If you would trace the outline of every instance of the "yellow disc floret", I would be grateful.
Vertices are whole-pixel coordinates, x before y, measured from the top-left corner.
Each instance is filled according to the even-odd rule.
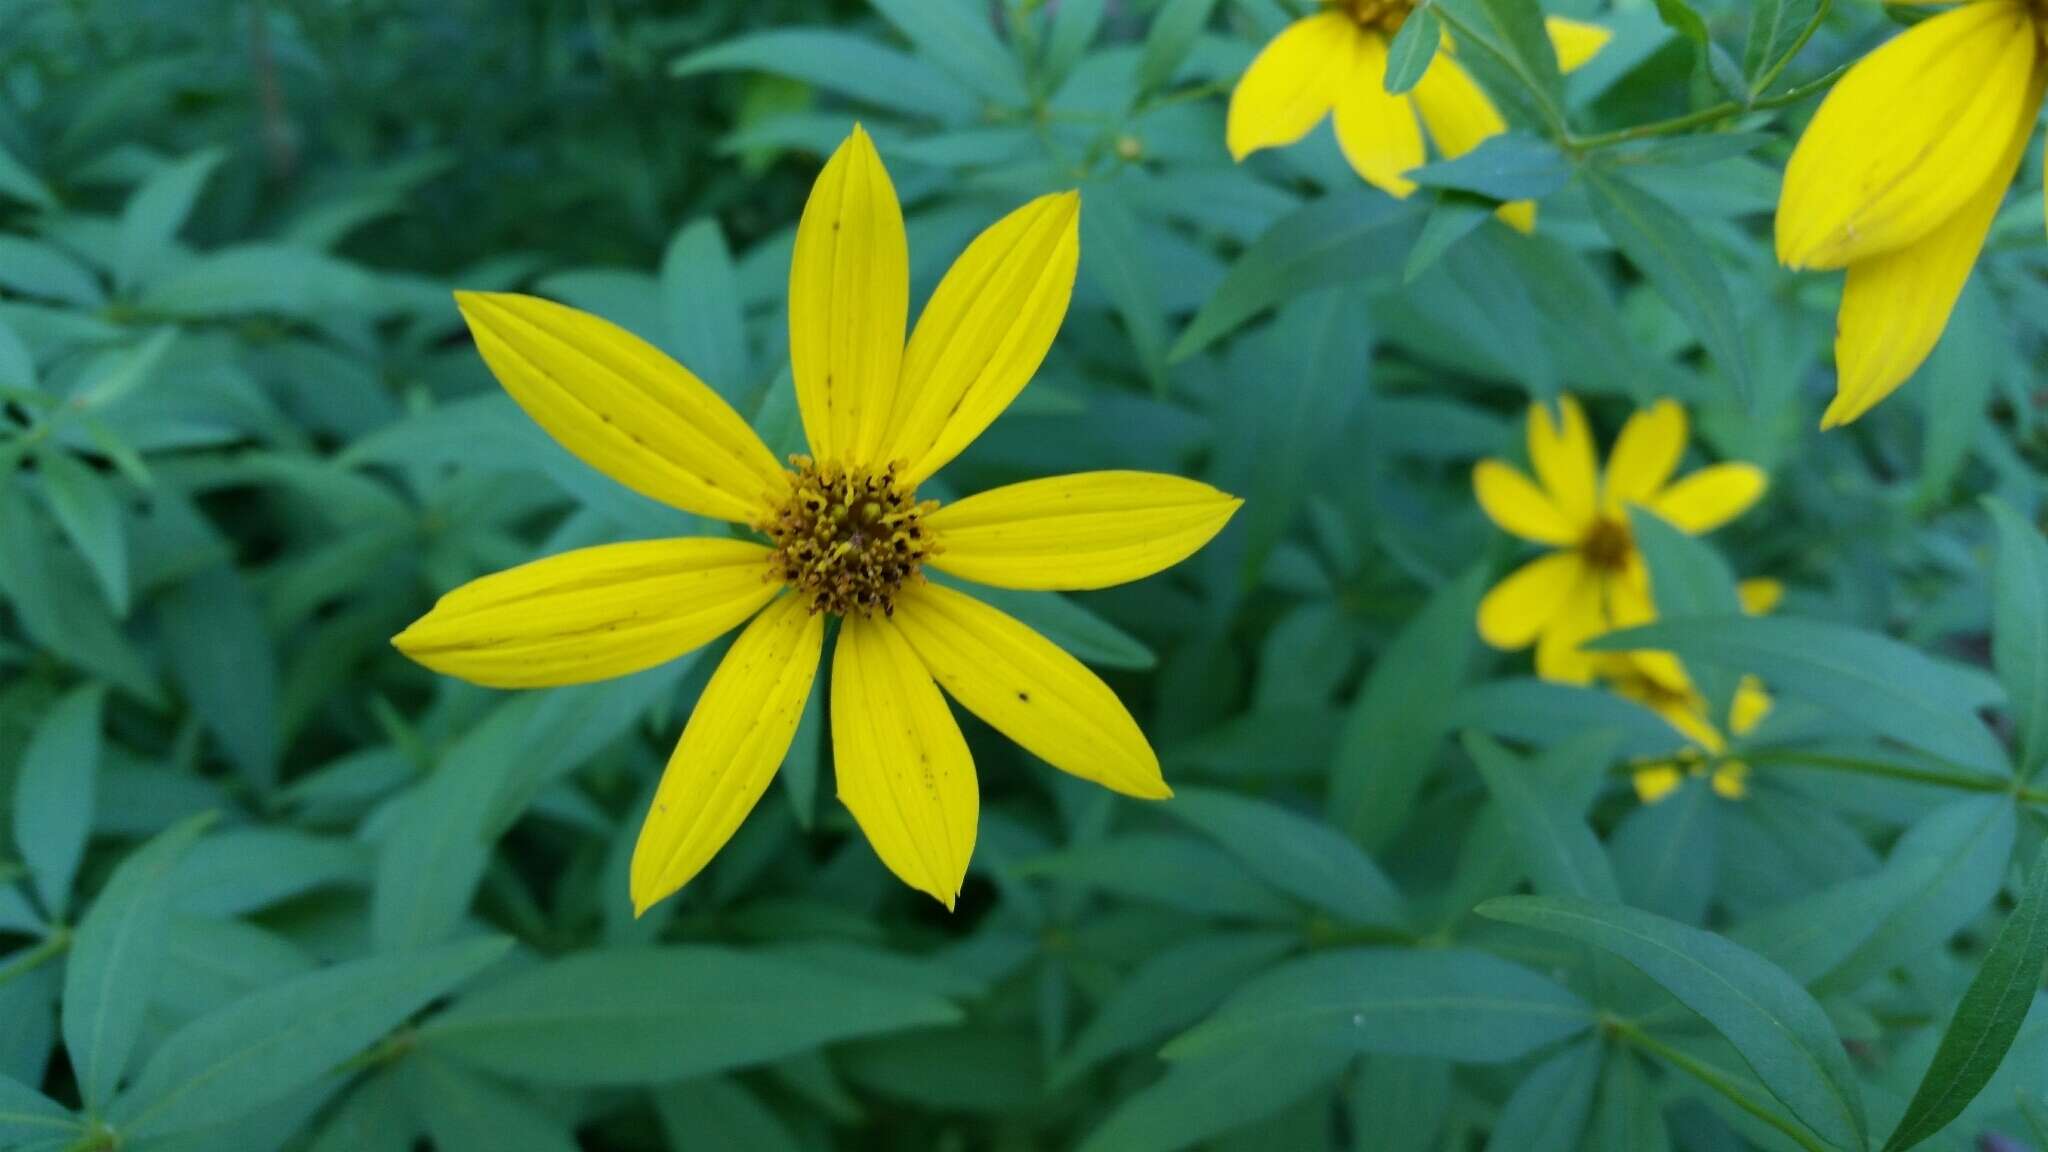
[[[921,521],[939,506],[936,501],[917,501],[914,490],[897,482],[898,466],[890,463],[879,471],[817,463],[808,456],[793,456],[790,495],[773,519],[756,526],[773,541],[770,573],[809,600],[811,611],[847,616],[894,615],[896,593],[907,582],[922,581],[922,562],[935,551],[932,537]]]

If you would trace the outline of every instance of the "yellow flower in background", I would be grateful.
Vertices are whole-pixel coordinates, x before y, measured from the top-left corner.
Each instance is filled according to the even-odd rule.
[[[2018,0],[1978,0],[1915,25],[1860,61],[1833,88],[1798,143],[1787,169],[1775,225],[1779,261],[1794,269],[1847,269],[1836,339],[1837,395],[1823,417],[1824,429],[1856,420],[1914,374],[1938,342],[2026,151],[2048,81],[2048,60],[2034,8]]]
[[[1587,684],[1598,670],[1596,657],[1579,649],[1583,642],[1627,623],[1653,618],[1647,568],[1635,545],[1627,514],[1629,506],[1641,506],[1688,534],[1701,535],[1721,526],[1751,507],[1766,490],[1766,474],[1752,464],[1734,462],[1711,465],[1672,482],[1690,435],[1684,408],[1668,399],[1633,415],[1622,428],[1602,476],[1585,414],[1574,398],[1560,397],[1561,424],[1542,403],[1531,406],[1527,424],[1528,450],[1536,479],[1497,458],[1481,461],[1474,471],[1475,494],[1486,515],[1506,532],[1554,550],[1522,566],[1494,587],[1480,604],[1477,624],[1482,638],[1497,649],[1516,650],[1536,644],[1535,665],[1540,677]]]
[[[1638,762],[1632,778],[1640,800],[1651,805],[1662,800],[1681,784],[1685,775],[1709,775],[1713,791],[1727,799],[1745,798],[1749,766],[1738,759],[1725,758],[1729,740],[1681,662],[1667,652],[1642,651],[1602,654],[1597,661],[1598,673],[1616,693],[1658,712],[1689,744],[1671,757]],[[1737,737],[1748,735],[1767,715],[1773,702],[1755,676],[1740,679],[1726,720],[1727,731]],[[1771,579],[1744,581],[1737,589],[1743,610],[1755,616],[1770,612],[1782,596],[1782,586]],[[1616,620],[1615,626],[1622,629],[1652,622],[1653,611],[1642,618]]]
[[[915,490],[981,433],[1017,396],[1046,356],[1068,306],[1079,258],[1077,193],[1044,195],[982,232],[942,279],[905,345],[910,277],[904,224],[892,183],[869,137],[857,126],[818,176],[798,228],[788,294],[791,368],[810,453],[785,470],[742,418],[695,376],[637,337],[597,317],[528,296],[463,292],[457,300],[485,362],[520,406],[570,452],[632,490],[693,514],[756,528],[766,541],[722,537],[639,541],[577,550],[483,577],[449,593],[393,642],[421,665],[478,684],[508,689],[573,684],[626,675],[676,658],[745,623],[700,697],[661,780],[631,863],[631,898],[640,913],[688,883],[732,836],[783,762],[822,656],[828,615],[840,618],[830,696],[837,791],[884,863],[903,881],[953,907],[977,836],[978,788],[967,745],[940,691],[1052,766],[1131,796],[1170,796],[1153,749],[1111,689],[1077,660],[1025,625],[969,595],[923,581],[925,565],[992,586],[1044,590],[1096,589],[1149,576],[1193,554],[1221,529],[1242,502],[1201,483],[1159,474],[1107,470],[1018,483],[940,506]]]
[[[1411,93],[1391,96],[1384,85],[1390,43],[1416,5],[1410,0],[1329,0],[1319,12],[1292,23],[1259,53],[1235,88],[1228,110],[1227,146],[1239,162],[1255,151],[1296,143],[1329,115],[1346,160],[1362,179],[1395,197],[1406,198],[1415,188],[1404,174],[1425,163],[1424,128],[1444,159],[1460,156],[1507,129],[1499,111],[1456,59],[1448,37]],[[1552,16],[1546,25],[1561,67],[1570,72],[1590,60],[1612,37],[1605,29]],[[1519,202],[1503,206],[1501,218],[1525,232],[1534,227],[1534,204]]]

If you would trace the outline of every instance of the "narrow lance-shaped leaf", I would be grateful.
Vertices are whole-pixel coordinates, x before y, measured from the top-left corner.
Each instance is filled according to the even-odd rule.
[[[101,716],[104,691],[98,686],[86,686],[63,698],[38,724],[18,765],[14,802],[14,838],[45,909],[54,917],[62,918],[68,909],[71,886],[90,834],[101,754]]]
[[[2048,757],[2048,544],[2040,529],[1996,498],[1985,501],[1999,534],[1998,556],[1993,575],[1994,614],[1992,643],[1994,664],[2010,699],[2019,772],[2029,778]]]

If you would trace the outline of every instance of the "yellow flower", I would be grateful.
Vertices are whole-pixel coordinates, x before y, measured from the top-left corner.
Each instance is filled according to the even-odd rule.
[[[1622,428],[1602,478],[1598,472],[1592,437],[1583,410],[1571,396],[1560,398],[1561,426],[1542,403],[1532,406],[1527,420],[1528,447],[1536,481],[1502,460],[1485,459],[1474,470],[1474,486],[1479,505],[1496,525],[1515,536],[1556,549],[1516,570],[1489,592],[1478,609],[1478,632],[1493,647],[1514,651],[1536,643],[1536,670],[1544,679],[1588,683],[1597,670],[1595,657],[1578,649],[1581,643],[1614,628],[1652,618],[1647,569],[1633,541],[1626,509],[1640,505],[1689,535],[1707,533],[1740,515],[1763,495],[1767,477],[1753,464],[1734,462],[1712,465],[1670,483],[1686,447],[1689,426],[1683,408],[1668,399],[1633,415]]]
[[[1604,654],[1596,661],[1599,674],[1617,694],[1635,701],[1658,713],[1689,742],[1673,756],[1638,763],[1632,777],[1639,798],[1648,805],[1661,801],[1679,786],[1685,774],[1709,775],[1712,789],[1726,799],[1743,799],[1747,793],[1748,765],[1737,758],[1725,758],[1729,742],[1682,663],[1667,652],[1642,651]],[[1727,730],[1737,737],[1748,735],[1770,711],[1773,702],[1755,676],[1740,679],[1727,719]],[[1758,579],[1743,582],[1738,590],[1743,610],[1756,616],[1771,611],[1782,596],[1782,587],[1774,580]],[[1616,620],[1615,627],[1632,627],[1652,621],[1653,611],[1641,618]]]
[[[1853,422],[1915,373],[1937,343],[2026,150],[2048,80],[2048,60],[2034,8],[2021,0],[1978,0],[1915,25],[1857,63],[1834,87],[1810,123],[1789,162],[1776,221],[1776,249],[1781,263],[1796,269],[1847,269],[1836,337],[1837,395],[1823,417],[1823,428]]]
[[[1342,153],[1360,178],[1395,197],[1406,198],[1415,187],[1404,175],[1425,162],[1424,126],[1443,158],[1456,158],[1507,129],[1499,111],[1455,58],[1447,40],[1411,93],[1395,96],[1385,90],[1389,44],[1414,8],[1413,0],[1326,0],[1322,11],[1292,23],[1258,54],[1233,92],[1227,120],[1227,146],[1239,162],[1254,151],[1295,143],[1331,114]],[[1572,71],[1592,58],[1612,36],[1607,29],[1554,17],[1546,25],[1562,69]],[[1534,227],[1534,204],[1519,202],[1502,207],[1501,218],[1525,232]]]
[[[798,227],[789,288],[790,364],[810,453],[785,470],[739,415],[688,371],[622,328],[558,304],[513,294],[458,293],[458,302],[485,362],[520,406],[567,449],[626,487],[685,511],[754,528],[766,539],[712,538],[637,541],[578,550],[486,576],[450,592],[393,643],[426,667],[482,685],[522,689],[617,677],[674,659],[745,623],[706,687],[667,765],[631,861],[631,899],[641,912],[691,880],[733,834],[783,761],[820,662],[828,615],[840,618],[830,698],[838,792],[884,863],[905,882],[952,907],[976,839],[979,793],[967,745],[939,690],[1050,765],[1135,797],[1170,796],[1154,753],[1131,716],[1101,679],[1038,633],[969,595],[923,581],[924,565],[981,583],[1021,589],[1094,589],[1137,579],[1186,559],[1222,528],[1241,502],[1196,481],[1140,472],[1093,472],[1014,484],[939,507],[915,490],[981,433],[1021,391],[1048,351],[1068,306],[1079,257],[1077,193],[1041,196],[983,231],[942,279],[905,345],[909,270],[904,224],[892,183],[869,137],[857,126],[820,173]]]

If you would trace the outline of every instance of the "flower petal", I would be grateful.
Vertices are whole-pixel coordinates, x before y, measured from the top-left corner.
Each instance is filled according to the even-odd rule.
[[[1128,471],[1105,471],[1052,477],[1001,487],[945,506],[925,520],[939,547],[929,564],[963,578],[999,587],[1050,590],[1097,589],[1141,579],[1180,562],[1209,542],[1243,502],[1202,483],[1169,475]]]
[[[953,699],[1031,753],[1059,769],[1127,795],[1151,799],[1170,797],[1155,755],[1134,720],[1107,685],[1073,657],[1015,619],[967,595],[932,583],[903,589],[893,620],[934,677]]]
[[[1481,636],[1489,645],[1506,651],[1527,647],[1549,625],[1575,587],[1585,578],[1585,567],[1576,552],[1557,552],[1532,560],[1501,581],[1481,601],[1476,622]]]
[[[765,517],[787,485],[784,471],[751,428],[720,396],[653,346],[608,321],[550,301],[518,294],[458,292],[455,299],[489,368],[520,407],[558,442],[592,467],[637,492],[682,510],[729,521],[751,523]]]
[[[1630,505],[1646,504],[1662,489],[1680,462],[1687,442],[1688,422],[1684,408],[1676,402],[1665,398],[1648,409],[1634,413],[1624,425],[1608,458],[1603,489],[1604,504],[1615,514]]]
[[[1711,778],[1711,786],[1716,795],[1728,800],[1742,800],[1747,796],[1750,767],[1740,760],[1729,760],[1719,764]]]
[[[1578,540],[1579,530],[1558,508],[1555,503],[1522,472],[1501,460],[1485,459],[1474,468],[1474,489],[1479,506],[1498,527],[1522,539],[1555,546],[1570,546]]]
[[[1677,767],[1667,762],[1637,768],[1633,774],[1633,782],[1640,801],[1647,805],[1657,804],[1674,792],[1683,781],[1683,775]]]
[[[855,616],[844,619],[835,648],[831,686],[832,738],[838,794],[885,865],[905,883],[936,898],[951,911],[963,883],[976,838],[979,790],[967,745],[937,686],[914,650],[890,620]]]
[[[1596,511],[1597,469],[1593,439],[1583,410],[1572,396],[1560,396],[1556,404],[1563,417],[1561,424],[1554,420],[1549,406],[1540,403],[1530,406],[1527,425],[1528,448],[1535,475],[1561,513],[1574,525],[1585,525],[1593,519]]]
[[[1560,70],[1568,74],[1589,62],[1612,38],[1613,33],[1605,27],[1549,15],[1545,21],[1547,33],[1557,57]]]
[[[1779,260],[1792,268],[1836,268],[1899,249],[1928,235],[1980,197],[1997,180],[2014,134],[2025,130],[2015,118],[2024,104],[2028,126],[2039,109],[2027,96],[2038,40],[2026,7],[2015,2],[1969,4],[1916,25],[1863,58],[1834,86],[1805,131],[1788,165],[1775,227]]]
[[[1539,677],[1558,682],[1585,684],[1592,680],[1598,666],[1596,655],[1581,651],[1578,645],[1609,630],[1605,615],[1604,579],[1596,572],[1582,566],[1580,577],[1550,617],[1537,643],[1535,665]]]
[[[1836,328],[1837,394],[1824,415],[1823,429],[1854,422],[1911,377],[1934,349],[1965,286],[2031,138],[2031,127],[2042,96],[2044,76],[2036,76],[2029,90],[2021,129],[2010,141],[2003,165],[1971,202],[1922,239],[1890,253],[1857,262],[1849,267]]]
[[[1731,706],[1730,729],[1736,736],[1746,736],[1758,726],[1772,709],[1774,701],[1755,676],[1745,676],[1740,680]]]
[[[1767,489],[1767,477],[1763,470],[1749,463],[1731,462],[1707,467],[1688,475],[1666,489],[1651,502],[1650,510],[1686,533],[1696,535],[1712,531],[1739,516],[1757,502]]]
[[[435,671],[491,688],[528,688],[582,683],[625,675],[675,659],[740,624],[773,598],[778,588],[767,579],[769,550],[752,542],[706,538],[627,542],[571,551],[482,577],[443,595],[432,610],[392,640],[410,658]]]
[[[796,235],[789,290],[789,336],[792,373],[807,439],[818,460],[857,464],[873,463],[894,402],[903,352],[908,303],[908,252],[903,220],[893,184],[868,134],[857,124],[822,170],[809,195]]]
[[[1776,579],[1760,577],[1742,581],[1737,586],[1738,598],[1743,612],[1752,615],[1764,615],[1773,611],[1782,599],[1784,592],[1783,584]]]
[[[1353,170],[1365,181],[1398,198],[1410,195],[1416,186],[1403,175],[1426,162],[1425,146],[1413,103],[1407,95],[1389,95],[1384,85],[1389,52],[1386,41],[1377,35],[1357,36],[1352,77],[1335,97],[1334,126],[1339,146]]]
[[[799,596],[783,596],[760,613],[728,650],[704,690],[667,765],[635,847],[631,867],[631,893],[637,915],[687,884],[730,838],[766,788],[790,746],[819,663],[825,624]]]
[[[1298,21],[1286,28],[1255,57],[1232,93],[1227,119],[1226,142],[1233,159],[1241,161],[1254,151],[1294,143],[1307,134],[1330,111],[1336,94],[1351,78],[1355,42],[1363,37],[1349,15],[1327,10]]]
[[[909,462],[904,480],[912,486],[933,474],[960,452],[1007,408],[1039,368],[1064,318],[1070,300],[1079,259],[1079,194],[1070,192],[1039,197],[1006,216],[979,235],[951,266],[923,310],[904,356],[900,386],[880,451],[880,460]]]

